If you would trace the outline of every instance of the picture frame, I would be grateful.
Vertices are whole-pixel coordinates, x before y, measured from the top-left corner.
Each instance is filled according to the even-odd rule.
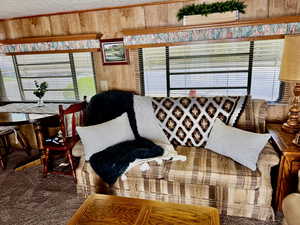
[[[101,46],[102,59],[103,65],[116,65],[129,64],[129,56],[128,49],[126,49],[124,45],[123,38],[117,38],[115,39],[106,39],[100,40]]]

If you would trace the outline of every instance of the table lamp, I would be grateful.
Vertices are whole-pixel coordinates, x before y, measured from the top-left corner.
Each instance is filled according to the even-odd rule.
[[[284,42],[284,49],[281,66],[280,76],[280,80],[286,82],[295,83],[294,91],[294,95],[291,106],[289,110],[288,119],[282,126],[283,130],[289,133],[295,133],[300,130],[299,117],[300,107],[299,103],[300,99],[300,36],[294,36],[286,36]]]

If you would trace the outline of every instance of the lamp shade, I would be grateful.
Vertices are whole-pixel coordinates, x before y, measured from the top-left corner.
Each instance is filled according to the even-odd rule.
[[[280,80],[284,81],[293,82],[300,82],[300,35],[298,36],[287,36],[285,37],[284,46],[284,51],[283,53],[281,65]]]

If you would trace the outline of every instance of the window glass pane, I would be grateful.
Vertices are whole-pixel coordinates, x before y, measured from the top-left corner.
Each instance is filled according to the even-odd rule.
[[[36,77],[36,76],[40,77],[44,77],[63,76],[72,76],[70,67],[70,63],[66,64],[61,64],[41,65],[30,65],[18,66],[20,73],[21,77]]]
[[[22,85],[25,92],[25,100],[32,100],[37,99],[32,93],[35,88],[34,81],[35,80],[39,83],[44,82],[48,82],[48,90],[49,90],[43,98],[45,100],[75,100],[75,93],[72,76],[71,65],[69,54],[43,54],[39,55],[22,55],[16,56],[18,66]]]
[[[56,79],[51,78],[47,78],[29,79],[24,79],[23,77],[22,82],[24,90],[25,89],[35,89],[34,80],[35,80],[39,83],[44,82],[44,81],[48,83],[48,88],[49,90],[54,89],[74,89],[73,84],[72,78],[54,78]]]
[[[18,65],[19,64],[37,64],[53,62],[69,62],[69,55],[67,54],[35,54],[31,55],[21,55],[17,56]]]
[[[180,75],[175,75],[170,77],[170,81],[171,87],[177,88],[182,87],[197,87],[201,88],[208,87],[238,87],[240,86],[247,87],[247,81],[248,73],[243,72],[245,73],[219,73],[214,75],[208,74],[202,74]]]
[[[178,46],[170,47],[170,72],[193,72],[216,71],[245,70],[248,70],[249,54],[249,42],[240,42],[236,43],[223,43],[201,44],[192,45],[184,46]]]
[[[74,100],[75,98],[75,96],[74,91],[48,91],[43,98],[43,100],[59,100],[63,101],[64,100]],[[32,91],[24,91],[25,97],[28,100],[37,100],[37,98],[33,93]]]
[[[14,68],[12,58],[11,56],[0,55],[0,68],[2,75],[4,85],[6,96],[8,100],[21,100],[21,98],[18,85]]]
[[[231,95],[236,96],[247,95],[247,90],[243,89],[230,89],[232,90],[224,89],[210,89],[208,90],[196,90],[196,94],[198,96],[227,96]],[[170,96],[176,97],[185,96],[194,96],[195,92],[195,90],[191,89],[187,89],[189,90],[171,90],[170,92]]]
[[[59,54],[48,54],[20,55],[12,57],[13,56],[0,56],[0,68],[3,72],[2,75],[4,82],[4,84],[9,100],[21,100],[20,94],[13,63],[13,58],[15,58],[17,63],[16,66],[19,70],[21,87],[20,91],[24,94],[25,100],[35,100],[38,98],[33,95],[33,89],[35,89],[34,80],[40,83],[44,81],[48,83],[48,91],[43,99],[52,101],[55,100],[68,100],[83,99],[83,96],[92,97],[96,92],[93,66],[91,53],[85,53]],[[79,96],[75,96],[78,91]],[[74,70],[72,70],[72,66],[74,66]],[[76,86],[78,89],[75,90]]]
[[[170,53],[169,57],[170,71],[170,88],[185,88],[189,89],[194,88],[193,95],[224,95],[243,94],[247,88],[250,42],[239,42],[237,43],[223,43],[199,44],[184,46],[173,46],[169,48]],[[177,90],[171,90],[170,95],[178,94],[184,92],[173,92]],[[213,87],[222,87],[226,90],[215,89],[219,91],[212,90]],[[228,88],[237,87],[244,87],[244,89],[228,89]]]
[[[96,92],[94,77],[94,73],[92,61],[91,53],[88,52],[84,53],[75,53],[73,54],[76,71],[78,87],[79,95],[80,99],[84,99],[82,98],[87,95],[88,99],[97,93]]]

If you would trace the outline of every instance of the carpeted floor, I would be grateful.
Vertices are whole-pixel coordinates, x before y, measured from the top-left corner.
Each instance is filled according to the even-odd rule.
[[[9,156],[8,167],[4,172],[0,167],[0,225],[61,225],[66,224],[69,219],[84,200],[84,199],[76,195],[75,185],[71,177],[67,176],[50,175],[48,178],[43,178],[41,172],[41,168],[40,166],[27,169],[23,171],[16,172],[12,169],[15,165],[26,157],[26,155],[20,152],[15,152]],[[221,216],[222,225],[281,225],[280,218],[277,218],[277,222],[266,222],[243,218],[227,216]]]

